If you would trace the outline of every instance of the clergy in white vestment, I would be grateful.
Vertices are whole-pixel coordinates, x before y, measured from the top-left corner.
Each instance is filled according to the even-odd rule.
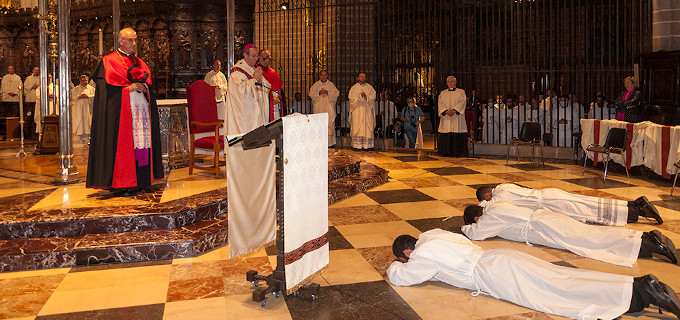
[[[36,104],[36,90],[40,84],[39,67],[34,67],[31,74],[24,80],[24,110],[25,116],[24,120],[27,121],[25,125],[27,137],[32,137],[33,131],[32,129],[34,125],[33,118],[34,109]]]
[[[444,156],[452,156],[456,157],[468,155],[468,147],[467,126],[465,120],[465,110],[467,97],[464,90],[457,87],[457,79],[453,76],[448,76],[446,80],[448,88],[444,90],[439,94],[438,103],[438,115],[440,119],[438,130],[438,153]]]
[[[72,128],[73,134],[77,136],[85,135],[89,135],[91,130],[92,114],[93,104],[95,92],[95,88],[88,84],[89,80],[88,76],[84,75],[81,75],[79,81],[80,81],[79,85],[74,87],[71,92]]]
[[[553,126],[554,118],[553,120],[554,111],[558,106],[558,99],[556,95],[554,95],[554,91],[548,89],[546,98],[540,101],[539,109],[545,111],[544,118],[544,124],[543,128],[545,134],[551,134]],[[552,139],[543,142],[546,146],[552,143]]]
[[[389,100],[389,95],[387,91],[384,91],[380,93],[378,102],[376,100],[376,112],[382,116],[382,120],[381,127],[385,134],[387,130],[387,125],[388,127],[397,116],[398,118],[398,113],[395,104]]]
[[[219,60],[215,60],[213,64],[213,69],[207,73],[204,79],[205,82],[212,86],[215,86],[215,98],[217,105],[218,119],[225,119],[225,98],[227,91],[228,82],[225,76],[221,71],[221,63]],[[219,129],[222,131],[224,129]]]
[[[462,235],[437,229],[420,234],[418,239],[408,235],[398,236],[391,247],[398,260],[393,262],[387,270],[389,281],[396,286],[409,286],[432,280],[439,281],[461,288],[473,290],[473,298],[482,293],[542,312],[577,319],[612,319],[628,312],[638,312],[653,304],[680,316],[680,304],[674,290],[652,275],[634,278],[630,276],[559,266],[545,261],[523,252],[507,248],[498,248],[483,250]]]
[[[290,107],[289,114],[295,113],[306,114],[313,113],[313,102],[308,99],[303,99],[302,93],[296,92],[294,95],[294,99]]]
[[[477,198],[480,202],[480,206],[484,207],[497,202],[504,202],[534,210],[545,209],[564,214],[578,221],[613,226],[624,226],[629,222],[637,222],[640,216],[651,218],[663,223],[657,209],[643,196],[633,201],[620,200],[594,197],[569,193],[563,190],[555,188],[548,188],[539,190],[522,187],[511,183],[504,183],[493,188],[486,186],[479,187],[476,192]]]
[[[468,206],[464,211],[464,219],[465,225],[460,229],[469,239],[478,241],[497,236],[507,240],[523,242],[529,245],[537,244],[552,248],[567,250],[581,256],[630,268],[636,262],[638,257],[651,258],[653,253],[658,253],[665,256],[673,263],[677,263],[674,244],[659,232],[645,232],[624,228],[590,225],[575,220],[563,214],[543,209],[534,210],[501,202],[496,202],[483,208],[476,205]]]
[[[579,109],[581,109],[581,105],[566,97],[561,97],[557,107],[552,109],[552,146],[567,147],[573,147],[574,138],[573,133],[579,131],[580,115]]]
[[[25,94],[24,103],[31,103],[31,105],[36,102],[36,89],[40,86],[39,67],[34,67],[32,72],[24,81],[24,96]]]
[[[366,82],[366,74],[362,72],[358,77],[358,83],[352,86],[349,92],[348,96],[350,103],[349,117],[351,142],[352,147],[356,149],[370,149],[374,147],[374,132],[376,119],[375,114],[375,104],[376,92],[372,86]]]
[[[309,91],[309,97],[311,98],[313,105],[313,113],[328,113],[328,147],[332,146],[336,144],[335,130],[336,108],[336,102],[339,96],[339,91],[333,83],[328,78],[329,76],[327,70],[321,70],[320,75],[320,80],[319,80],[313,84]]]
[[[1,102],[19,102],[20,98],[20,92],[19,87],[23,84],[19,75],[15,74],[14,67],[10,65],[8,68],[8,73],[3,76],[0,86],[0,94],[2,98]],[[16,116],[15,114],[11,116]]]
[[[501,136],[504,134],[505,130],[502,119],[505,112],[505,104],[501,101],[499,96],[495,101],[494,98],[489,98],[488,102],[482,113],[483,131],[483,142],[495,144],[501,143]]]
[[[58,115],[60,111],[58,107],[55,110],[54,103],[55,93],[58,97],[58,86],[55,88],[52,75],[48,73],[48,87],[47,112],[46,116],[52,114]],[[36,99],[37,103],[35,104],[34,113],[34,121],[36,124],[36,133],[41,134],[42,124],[42,116],[40,104],[40,86],[36,90]]]
[[[258,49],[254,45],[250,44],[244,48],[244,59],[239,60],[230,71],[226,102],[226,114],[225,119],[226,135],[241,135],[267,123],[269,118],[268,114],[269,110],[268,89],[271,85],[264,79],[261,67],[254,67],[258,59]]]
[[[520,128],[523,121],[524,112],[520,108],[520,106],[515,104],[509,97],[506,102],[507,107],[503,116],[505,119],[505,126],[507,134],[504,137],[503,143],[508,143],[511,138],[519,138],[520,132]]]

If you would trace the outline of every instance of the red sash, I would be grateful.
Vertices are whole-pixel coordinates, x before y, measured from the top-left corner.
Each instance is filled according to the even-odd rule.
[[[600,129],[601,121],[599,120],[594,120],[593,129],[594,139],[594,143],[595,145],[599,145],[600,135]],[[594,154],[593,162],[593,166],[596,166],[598,161],[598,152]],[[585,161],[588,159],[584,160]]]
[[[670,146],[670,126],[662,126],[661,143],[661,148],[662,146],[661,155],[661,160],[662,176],[667,179],[670,179],[670,174],[666,171],[668,159]]]
[[[631,144],[633,136],[634,130],[633,131],[634,125],[634,123],[627,123],[626,131],[627,135],[626,146],[626,164],[628,169],[630,169],[631,165],[632,157],[632,149]]]
[[[230,71],[230,73],[232,73],[236,71],[243,73],[247,78],[249,80],[253,78],[251,75],[241,68],[234,66]]]

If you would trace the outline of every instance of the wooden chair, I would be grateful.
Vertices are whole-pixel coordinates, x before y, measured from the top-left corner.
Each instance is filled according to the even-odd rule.
[[[219,155],[221,150],[224,150],[224,136],[219,135],[219,129],[223,127],[223,121],[218,119],[217,106],[215,98],[215,87],[208,84],[201,79],[186,87],[187,89],[188,110],[190,141],[191,145],[189,165],[189,174],[193,174],[193,169],[213,171],[216,177],[219,177],[220,169]],[[199,166],[195,165],[195,148],[209,150],[213,150],[213,166]],[[214,132],[214,135],[204,137],[196,139],[195,134],[203,133]]]
[[[626,138],[626,128],[611,128],[608,133],[606,139],[605,144],[602,146],[594,144],[590,144],[586,149],[586,152],[584,160],[584,165],[582,175],[584,174],[586,164],[589,152],[600,153],[606,154],[606,160],[602,160],[605,164],[605,168],[603,180],[606,180],[608,169],[608,165],[611,153],[622,155],[627,176],[629,178],[625,154],[627,136]]]

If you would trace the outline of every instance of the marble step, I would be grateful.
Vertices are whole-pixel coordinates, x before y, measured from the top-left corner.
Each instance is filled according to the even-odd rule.
[[[227,244],[227,214],[222,215],[205,220],[174,230],[154,230],[119,233],[108,233],[90,234],[68,237],[39,238],[6,240],[0,241],[0,272],[5,272],[116,263],[152,261],[196,256]]]
[[[331,181],[329,181],[328,189],[329,195],[329,205],[344,199],[388,182],[388,171],[372,164],[364,162],[362,162],[360,166],[361,168],[359,172],[348,175],[342,178]]]
[[[56,237],[65,237],[89,234],[134,232],[139,231],[178,229],[191,224],[216,217],[227,212],[227,196],[226,187],[166,202],[153,201],[153,197],[159,199],[162,194],[163,183],[153,187],[157,189],[149,193],[128,198],[132,200],[145,200],[143,204],[113,206],[73,208],[29,211],[25,208],[18,207],[4,211],[0,220],[0,240],[22,239]]]

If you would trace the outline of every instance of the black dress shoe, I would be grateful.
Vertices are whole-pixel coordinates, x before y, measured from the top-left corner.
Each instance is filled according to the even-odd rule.
[[[671,263],[677,264],[676,249],[672,241],[657,230],[654,230],[649,233],[649,238],[653,246],[653,252],[660,254],[670,259]]]
[[[642,196],[635,200],[635,203],[638,207],[642,216],[648,218],[652,218],[656,220],[658,224],[662,224],[664,222],[660,216],[658,211],[655,206],[651,204],[645,196]]]
[[[659,313],[662,309],[673,313],[680,320],[680,300],[675,292],[667,285],[659,281],[659,280],[656,276],[649,274],[642,277],[641,285],[641,290],[645,291],[653,301],[649,301],[653,304],[659,307]]]

